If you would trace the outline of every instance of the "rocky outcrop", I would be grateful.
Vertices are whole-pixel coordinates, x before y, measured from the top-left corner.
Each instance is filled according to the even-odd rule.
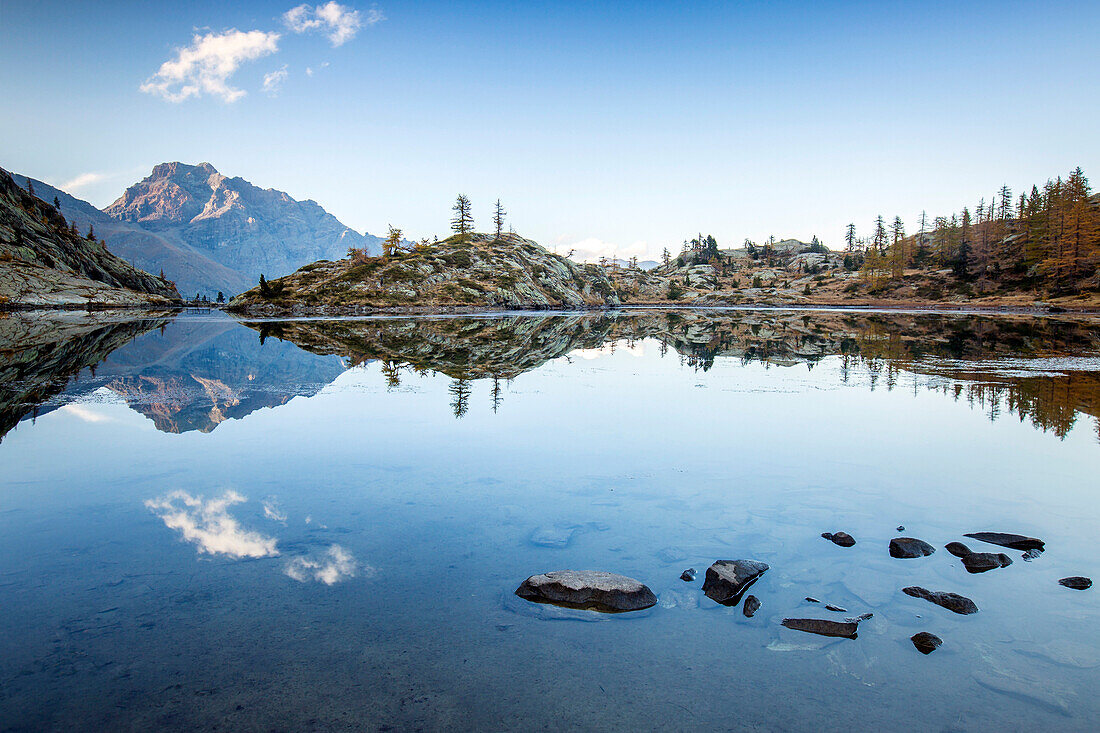
[[[926,542],[915,538],[903,537],[891,539],[889,546],[889,553],[891,557],[907,559],[923,557],[933,554],[936,549]]]
[[[0,306],[68,306],[92,303],[103,305],[164,305],[180,299],[171,282],[137,269],[113,254],[94,236],[78,233],[56,208],[19,186],[7,171],[0,169]]]
[[[707,569],[702,589],[707,597],[721,604],[731,606],[737,605],[745,591],[761,577],[769,568],[768,564],[754,560],[741,559],[737,560],[717,560]]]
[[[981,541],[1023,551],[1036,550],[1043,551],[1046,545],[1042,540],[1017,534],[994,532],[978,532],[964,535],[967,537]]]
[[[532,576],[523,582],[515,592],[517,596],[531,601],[606,612],[624,612],[646,609],[657,603],[656,595],[644,584],[632,578],[603,571],[585,571],[563,570]]]
[[[515,234],[504,234],[500,239],[476,233],[464,240],[457,236],[385,257],[354,256],[334,262],[316,262],[232,299],[231,309],[254,314],[358,313],[384,309],[457,307],[538,308],[578,308],[620,305],[619,298],[603,269],[593,265],[582,266]]]
[[[930,591],[920,586],[904,587],[903,592],[910,596],[926,600],[956,613],[964,615],[977,613],[979,609],[971,599],[954,593],[939,591]]]

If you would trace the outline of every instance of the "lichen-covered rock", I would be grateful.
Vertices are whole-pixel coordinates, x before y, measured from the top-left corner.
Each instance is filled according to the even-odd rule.
[[[580,608],[608,612],[622,612],[639,610],[651,607],[657,603],[657,597],[646,585],[632,578],[604,571],[586,571],[562,570],[532,576],[523,582],[515,592],[517,596],[531,601],[556,604],[572,608]]]
[[[508,233],[499,238],[484,234],[470,234],[465,240],[456,235],[440,242],[423,245],[385,257],[357,255],[336,261],[321,261],[306,265],[290,275],[271,280],[262,291],[257,287],[232,299],[231,309],[252,313],[305,313],[417,307],[580,308],[620,305],[619,295],[603,267],[579,264],[547,250],[533,241]]]
[[[933,554],[936,549],[926,542],[918,539],[905,537],[891,539],[889,546],[890,557],[907,559],[923,557]]]
[[[736,606],[747,588],[757,581],[769,568],[767,564],[759,561],[744,559],[736,560],[717,560],[706,571],[703,589],[704,593],[713,600],[724,605]]]

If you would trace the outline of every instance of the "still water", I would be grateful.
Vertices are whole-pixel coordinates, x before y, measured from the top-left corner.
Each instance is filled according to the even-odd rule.
[[[1059,586],[1065,575],[1095,576],[1100,508],[1100,322],[1068,319],[772,310],[526,314],[473,317],[239,322],[220,314],[151,314],[140,320],[73,314],[0,317],[0,730],[197,728],[247,730],[565,729],[1094,730],[1100,727],[1100,595]],[[660,599],[651,610],[613,615],[528,603],[512,593],[531,574],[566,568],[608,570],[645,581]],[[753,618],[709,600],[700,590],[703,572],[714,559],[762,560],[772,567],[751,590],[764,604]],[[1046,553],[987,573],[972,576],[942,545],[960,539],[977,551],[1002,551],[961,535],[986,530],[1021,533],[1046,540]],[[782,628],[783,617],[841,618],[867,612],[856,639],[828,638]],[[900,591],[910,585],[965,594],[981,611],[963,617]],[[918,559],[891,559],[886,546],[899,533],[932,543],[936,554]],[[924,657],[908,639],[920,630],[941,636],[944,646]],[[842,549],[819,536],[840,529],[856,537],[856,546]],[[696,583],[678,579],[688,566],[700,571]]]

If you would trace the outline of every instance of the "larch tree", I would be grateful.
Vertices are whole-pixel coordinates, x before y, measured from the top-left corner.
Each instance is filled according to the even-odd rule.
[[[496,202],[494,210],[493,221],[495,232],[495,238],[498,242],[502,236],[504,223],[506,212],[502,205],[501,200],[498,198]]]
[[[382,244],[384,257],[391,257],[399,250],[402,239],[402,230],[396,228],[389,224],[387,237]]]
[[[458,236],[460,242],[467,242],[473,230],[474,221],[472,216],[470,200],[463,194],[459,194],[452,209],[454,213],[451,224],[452,229]]]
[[[854,223],[849,223],[847,226],[845,235],[846,249],[850,253],[855,251],[857,239],[856,234],[856,227]]]

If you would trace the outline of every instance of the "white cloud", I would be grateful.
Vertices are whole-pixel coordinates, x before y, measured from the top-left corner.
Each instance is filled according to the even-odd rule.
[[[224,554],[232,558],[278,556],[275,538],[266,536],[254,531],[244,529],[236,519],[227,512],[228,507],[245,502],[246,498],[233,491],[229,491],[219,498],[204,500],[202,496],[194,496],[178,489],[161,497],[145,501],[145,506],[163,520],[168,528],[179,530],[186,541],[196,544],[201,552],[212,554]]]
[[[352,39],[364,25],[368,26],[373,25],[385,19],[381,12],[374,8],[367,10],[365,14],[331,0],[328,3],[314,7],[307,4],[303,4],[293,8],[283,15],[283,21],[287,28],[295,33],[303,33],[316,30],[323,30],[334,47],[339,46]]]
[[[355,576],[359,565],[351,554],[339,545],[333,544],[321,558],[313,557],[300,557],[294,558],[288,562],[284,570],[285,574],[295,580],[301,582],[312,580],[332,585],[344,579]],[[365,565],[361,567],[367,576],[374,574],[374,569]]]
[[[270,96],[277,96],[282,84],[288,76],[287,66],[285,64],[279,69],[265,74],[263,78],[262,90]]]
[[[305,70],[306,75],[312,77],[316,72],[329,66],[330,62],[326,61],[321,64],[315,69],[312,67],[307,67]]]
[[[641,260],[658,258],[649,252],[649,244],[644,241],[637,241],[628,245],[621,245],[604,241],[597,238],[590,237],[568,244],[563,243],[555,246],[555,251],[561,254],[567,254],[570,250],[574,250],[573,259],[583,262],[594,262],[604,255],[610,259],[616,258],[626,260],[633,256],[637,256]]]
[[[76,404],[68,404],[59,408],[59,412],[68,413],[85,422],[91,423],[112,422],[114,419],[106,415]]]
[[[99,182],[105,179],[105,175],[100,173],[92,172],[86,172],[78,175],[71,179],[61,184],[58,188],[67,192],[91,185]]]
[[[141,85],[140,90],[172,102],[181,102],[191,97],[198,97],[205,93],[233,103],[247,93],[230,85],[230,80],[242,63],[275,53],[278,49],[279,33],[268,33],[256,30],[247,32],[231,29],[224,32],[195,35],[190,46],[178,49],[176,58],[163,63],[158,71]]]

